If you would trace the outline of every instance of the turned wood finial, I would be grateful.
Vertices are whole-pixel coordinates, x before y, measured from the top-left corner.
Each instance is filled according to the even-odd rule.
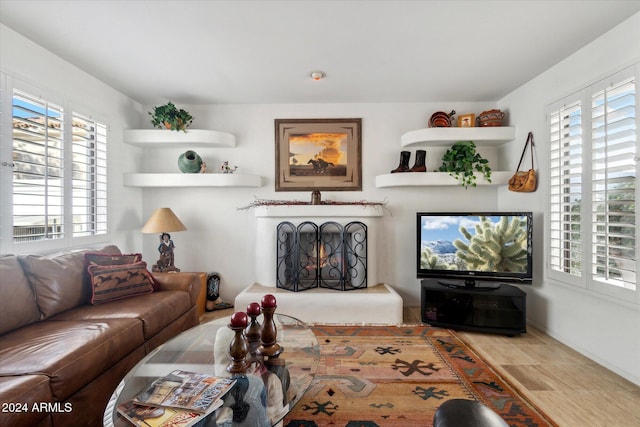
[[[248,343],[244,333],[248,323],[247,314],[243,312],[235,312],[231,317],[229,328],[234,331],[234,336],[230,342],[229,353],[231,360],[226,369],[230,374],[245,374],[248,367],[246,356],[249,350]]]
[[[282,350],[280,346],[277,342],[277,330],[274,319],[274,314],[277,306],[275,297],[271,294],[268,294],[263,297],[261,302],[263,315],[263,323],[261,333],[261,343],[257,350],[257,353],[262,356],[271,357],[277,356]]]
[[[257,319],[257,318],[262,312],[260,304],[256,302],[251,302],[247,307],[247,314],[250,318],[249,325],[246,330],[245,333],[249,346],[249,351],[253,357],[255,354],[257,349],[261,342],[261,326]]]

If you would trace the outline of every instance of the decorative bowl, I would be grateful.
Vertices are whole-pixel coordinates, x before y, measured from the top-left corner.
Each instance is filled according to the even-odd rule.
[[[484,127],[502,126],[505,114],[505,113],[498,109],[493,109],[491,110],[483,111],[476,120],[479,126]]]
[[[434,113],[430,118],[428,123],[429,127],[452,127],[452,119],[456,112],[452,110],[449,114],[441,111]]]

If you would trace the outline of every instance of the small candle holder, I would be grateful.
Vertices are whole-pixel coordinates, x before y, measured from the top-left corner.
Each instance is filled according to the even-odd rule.
[[[268,294],[263,297],[261,301],[263,317],[263,323],[261,331],[261,343],[257,349],[257,354],[270,358],[278,356],[283,350],[277,342],[277,330],[273,316],[277,307],[276,299],[272,294]]]
[[[229,353],[231,360],[226,369],[231,374],[245,374],[249,365],[246,359],[249,348],[244,332],[248,322],[246,313],[242,312],[235,312],[231,317],[230,323],[228,326],[235,333],[229,345]]]
[[[262,313],[260,304],[256,302],[252,302],[247,306],[247,310],[246,312],[250,319],[249,325],[246,330],[245,335],[247,339],[249,347],[249,351],[253,357],[255,354],[257,349],[260,344],[261,340],[261,326],[257,320],[257,317]]]

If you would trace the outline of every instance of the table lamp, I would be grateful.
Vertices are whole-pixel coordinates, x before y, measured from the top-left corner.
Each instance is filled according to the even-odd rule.
[[[180,270],[174,266],[174,245],[169,232],[174,232],[187,230],[185,226],[170,208],[159,208],[154,211],[141,230],[142,233],[160,233],[160,243],[157,250],[161,253],[158,262],[152,268],[152,272],[179,272]]]

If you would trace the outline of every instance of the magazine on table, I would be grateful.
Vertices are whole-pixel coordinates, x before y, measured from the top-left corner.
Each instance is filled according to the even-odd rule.
[[[118,412],[135,426],[148,427],[191,427],[203,420],[223,404],[223,400],[219,399],[212,404],[204,414],[197,412],[182,409],[165,407],[138,405],[131,399],[117,405]]]
[[[139,405],[177,408],[202,413],[206,412],[211,405],[227,393],[235,383],[234,379],[196,373],[180,370],[175,370],[168,375],[157,379],[144,391],[134,398],[134,402]]]

